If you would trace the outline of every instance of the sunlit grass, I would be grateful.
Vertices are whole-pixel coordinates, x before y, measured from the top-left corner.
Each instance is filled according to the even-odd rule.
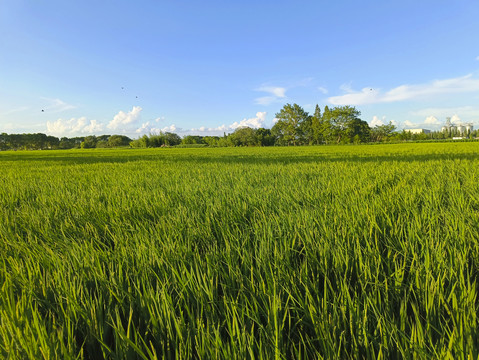
[[[0,212],[0,354],[6,358],[230,358],[297,359],[313,358],[475,358],[479,355],[477,322],[479,202],[479,162],[477,143],[452,144],[412,144],[334,147],[48,151],[0,153]]]

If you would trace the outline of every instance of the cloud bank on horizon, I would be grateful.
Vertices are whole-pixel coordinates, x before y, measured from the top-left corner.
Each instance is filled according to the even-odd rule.
[[[207,127],[203,126],[196,128],[184,129],[174,124],[159,127],[157,123],[166,121],[164,117],[159,117],[153,122],[148,121],[141,124],[141,113],[143,109],[139,106],[135,106],[129,111],[119,111],[107,125],[96,120],[89,120],[85,117],[73,118],[67,120],[60,118],[55,121],[47,121],[46,126],[46,133],[52,135],[60,137],[67,136],[81,136],[104,133],[105,131],[126,134],[135,134],[139,136],[147,134],[156,134],[162,132],[175,132],[184,135],[192,134],[215,135],[233,131],[238,128],[243,127],[260,128],[265,126],[265,119],[268,112],[257,112],[255,117],[249,118],[245,118],[227,125],[224,124],[217,127]]]

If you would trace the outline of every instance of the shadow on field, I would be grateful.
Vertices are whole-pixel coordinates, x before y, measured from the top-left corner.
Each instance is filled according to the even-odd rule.
[[[34,154],[10,152],[0,153],[0,161],[57,163],[66,165],[112,163],[125,163],[141,161],[154,162],[158,161],[171,163],[214,164],[277,164],[317,163],[342,162],[365,163],[376,162],[418,162],[456,160],[474,160],[479,158],[479,153],[472,152],[464,153],[410,154],[405,153],[378,155],[367,154],[361,155],[353,155],[345,154],[341,157],[337,154],[297,155],[281,154],[273,155],[269,154],[239,155],[225,155],[221,156],[214,154],[208,155],[191,153],[185,154],[168,152],[163,153],[133,154],[123,153],[111,154],[79,153],[60,155],[46,152],[41,154]]]
[[[176,162],[213,163],[223,163],[228,164],[232,163],[255,164],[286,164],[305,163],[352,162],[356,163],[385,162],[397,161],[398,162],[418,162],[456,160],[472,160],[479,159],[479,153],[474,153],[453,154],[425,154],[421,155],[417,154],[379,155],[348,156],[308,155],[302,155],[296,156],[284,155],[275,157],[267,156],[224,156],[220,157],[214,156],[204,156],[178,157],[170,160]]]

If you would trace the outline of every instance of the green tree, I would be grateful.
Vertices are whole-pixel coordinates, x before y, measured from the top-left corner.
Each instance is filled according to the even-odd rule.
[[[217,136],[204,136],[203,139],[204,143],[211,147],[218,146],[219,137]]]
[[[249,127],[238,127],[231,135],[230,133],[229,137],[234,146],[254,146],[258,144],[255,132],[255,130]]]
[[[275,141],[274,137],[272,134],[270,129],[260,128],[258,128],[255,133],[255,135],[257,140],[257,144],[261,146],[273,146]]]
[[[319,127],[319,132],[321,135],[322,140],[327,143],[329,143],[335,140],[335,134],[334,129],[331,118],[332,118],[332,114],[331,111],[327,105],[326,105],[324,109],[324,110]]]
[[[83,138],[85,139],[81,142],[81,147],[82,149],[87,148],[95,148],[97,143],[97,137],[93,135]]]
[[[180,136],[175,133],[169,132],[165,132],[164,134],[165,140],[165,144],[169,146],[173,146],[181,144],[182,140]]]
[[[108,137],[108,146],[111,147],[115,147],[128,146],[131,141],[132,140],[128,137],[123,135],[113,135]]]
[[[290,138],[288,134],[286,122],[282,120],[278,120],[274,125],[271,130],[271,133],[274,139],[275,144],[278,145],[284,146],[285,145],[289,145]]]
[[[328,112],[328,120],[331,126],[331,133],[330,137],[335,139],[336,143],[348,143],[352,142],[357,134],[361,142],[367,141],[369,137],[369,125],[364,121],[359,118],[361,112],[354,107],[350,106],[338,106]]]
[[[391,120],[388,124],[378,125],[377,125],[372,129],[371,130],[371,140],[377,142],[385,141],[388,140],[396,129],[396,126],[392,124]]]
[[[310,144],[315,144],[317,145],[322,143],[323,141],[322,126],[322,119],[321,110],[319,106],[320,105],[316,105],[314,114],[311,118],[311,124],[310,133],[311,131],[310,140]]]
[[[297,104],[286,104],[279,112],[275,114],[278,121],[275,125],[279,125],[281,129],[282,136],[284,140],[288,144],[296,145],[303,140],[303,132],[304,123],[309,121],[309,115],[302,107]]]
[[[9,135],[6,133],[1,133],[0,136],[0,150],[3,151],[8,149],[9,147]]]
[[[183,144],[191,145],[192,144],[202,144],[204,143],[201,136],[193,135],[188,135],[184,137],[183,138],[181,142]]]

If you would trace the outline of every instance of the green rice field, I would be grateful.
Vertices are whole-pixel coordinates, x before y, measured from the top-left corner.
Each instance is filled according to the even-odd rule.
[[[477,359],[479,355],[478,299],[479,289],[479,142],[312,147],[84,150],[0,152],[0,358],[7,359],[377,359]]]

